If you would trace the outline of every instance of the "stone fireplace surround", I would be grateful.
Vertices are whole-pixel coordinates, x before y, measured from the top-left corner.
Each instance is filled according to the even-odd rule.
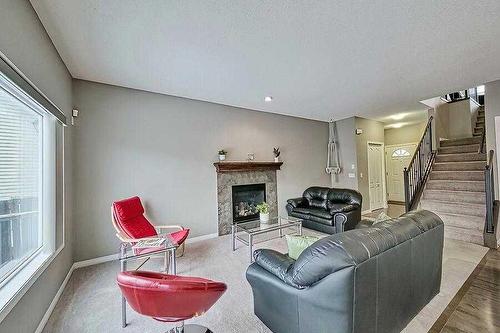
[[[266,186],[266,201],[270,206],[270,218],[277,217],[278,213],[277,198],[277,172],[280,168],[283,162],[219,162],[214,164],[217,172],[217,196],[218,218],[218,235],[224,235],[229,234],[233,223],[232,194],[232,186],[236,185],[259,184],[264,183]]]

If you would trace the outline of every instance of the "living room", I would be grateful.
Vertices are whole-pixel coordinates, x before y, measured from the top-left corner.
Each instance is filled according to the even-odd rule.
[[[487,152],[498,149],[496,117],[500,115],[500,83],[498,3],[488,0],[475,5],[478,19],[452,2],[305,3],[271,2],[176,2],[5,0],[0,5],[0,332],[277,332],[447,332],[456,327],[473,332],[494,332],[498,265],[498,231],[495,195],[498,191],[497,154],[487,160]],[[462,203],[480,224],[468,240],[452,221],[469,220],[469,215],[429,201],[436,181],[474,186],[481,181],[482,191],[471,188],[469,201]],[[478,101],[466,134],[453,134],[442,125],[454,122],[451,105],[477,103],[472,91],[485,85],[484,102]],[[437,171],[437,164],[460,164],[449,154],[469,155],[480,151],[462,164],[477,163],[479,170],[467,170],[474,179],[464,180]],[[487,275],[492,286],[480,306],[469,300],[470,287]],[[478,321],[460,321],[456,313],[467,300],[476,307]],[[165,287],[154,289],[158,297],[137,292],[145,282]],[[474,42],[451,38],[466,32],[475,35]],[[387,153],[394,157],[394,174],[388,174]],[[420,102],[438,97],[440,106]],[[453,140],[470,140],[471,147],[459,144]],[[433,190],[451,196],[446,189]]]

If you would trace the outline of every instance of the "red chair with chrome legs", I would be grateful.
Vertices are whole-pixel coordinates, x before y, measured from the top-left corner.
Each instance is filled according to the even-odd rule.
[[[190,324],[184,326],[184,321],[207,312],[223,294],[228,287],[223,283],[195,277],[179,276],[143,271],[120,272],[117,277],[117,282],[128,303],[136,312],[162,322],[177,322],[177,326],[169,331],[169,333],[208,333],[212,332],[206,327]]]
[[[155,237],[170,230],[176,230],[168,234],[179,245],[178,254],[182,255],[184,248],[184,241],[187,239],[190,229],[185,229],[181,226],[173,225],[156,226],[151,223],[146,216],[144,208],[139,197],[135,196],[130,198],[114,202],[111,208],[112,223],[117,232],[116,234],[119,239],[123,242],[133,243],[142,238],[146,238]]]

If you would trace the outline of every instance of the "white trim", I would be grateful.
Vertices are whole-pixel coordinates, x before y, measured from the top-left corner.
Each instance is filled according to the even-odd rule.
[[[0,324],[10,312],[31,287],[38,279],[48,267],[60,253],[64,248],[63,244],[57,251],[48,258],[45,261],[32,275],[13,297],[12,297],[0,311]]]
[[[76,262],[73,265],[75,270],[76,269],[99,264],[119,259],[119,255],[117,254],[111,254],[113,255],[109,255],[95,258]]]
[[[383,195],[383,205],[382,207],[373,209],[374,210],[380,209],[389,207],[388,206],[387,201],[386,178],[385,154],[385,144],[384,142],[372,141],[367,141],[367,145],[366,149],[367,153],[367,157],[368,189],[368,193],[370,193],[370,187],[369,189],[370,179],[369,152],[368,154],[370,145],[380,145],[382,149],[382,183],[383,189],[382,187]],[[370,209],[372,211],[372,207],[369,201]]]
[[[418,142],[410,142],[406,143],[394,144],[389,145],[385,145],[385,148],[390,148],[399,146],[412,145],[418,145]]]
[[[39,324],[36,330],[35,329],[35,333],[40,333],[42,332],[52,313],[68,282],[75,268],[75,264],[73,264],[69,270],[59,289],[58,290],[49,306],[46,311]]]
[[[366,210],[361,212],[362,215],[371,213],[373,211],[370,209]]]
[[[211,234],[203,235],[191,238],[188,238],[186,241],[187,244],[195,243],[201,241],[216,238],[219,236],[218,233],[213,233]]]

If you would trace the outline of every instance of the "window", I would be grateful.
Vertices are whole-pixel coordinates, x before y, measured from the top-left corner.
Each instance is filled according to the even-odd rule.
[[[403,148],[399,148],[401,149],[397,149],[393,152],[392,157],[406,157],[411,155],[409,151]]]
[[[60,173],[58,169],[58,143],[61,139],[62,127],[56,118],[0,72],[0,296],[9,295],[11,291],[16,292],[27,280],[16,281],[16,277],[21,276],[25,279],[30,278],[35,270],[43,265],[55,251],[57,240],[61,235],[58,221],[62,216],[57,211],[56,198],[60,198],[57,187],[63,184],[57,178]],[[27,267],[31,268],[28,275]]]
[[[10,275],[18,267],[43,246],[42,198],[42,119],[41,115],[18,100],[0,87],[0,243],[0,282]]]

